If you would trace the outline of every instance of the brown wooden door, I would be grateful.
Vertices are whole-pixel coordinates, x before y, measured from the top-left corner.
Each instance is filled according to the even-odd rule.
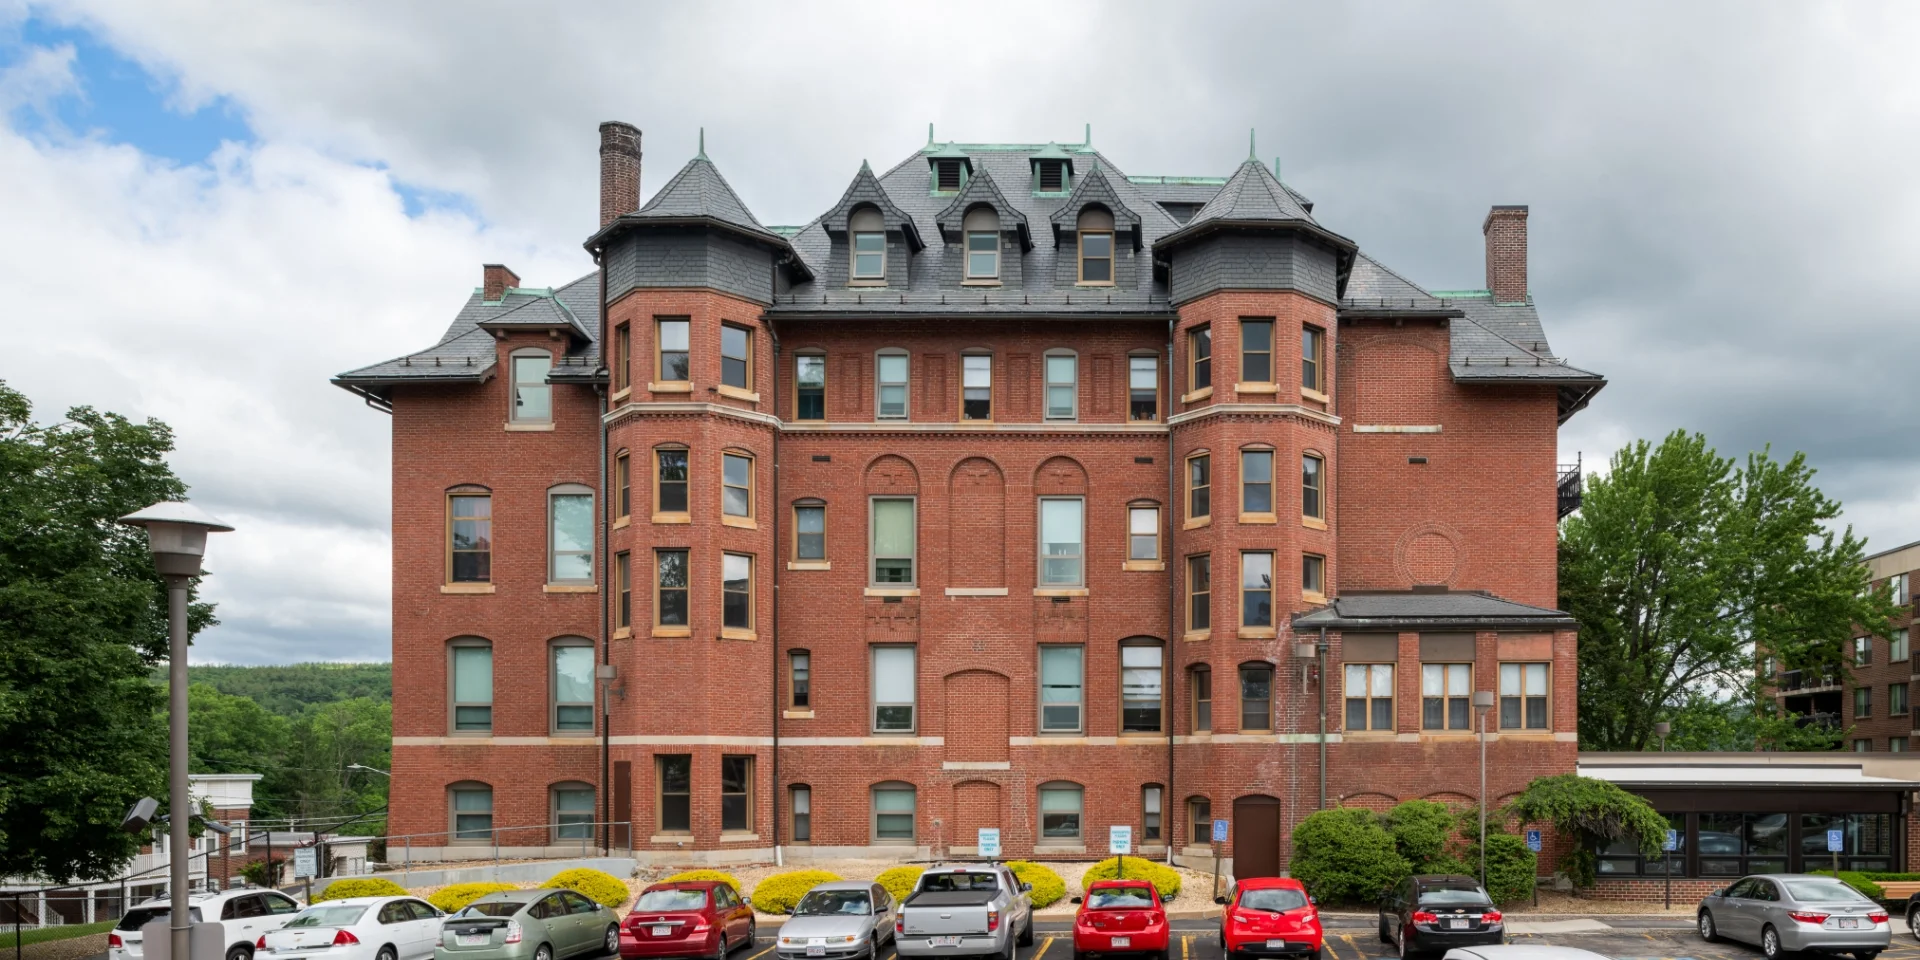
[[[1236,799],[1233,806],[1233,874],[1236,880],[1280,876],[1280,808],[1278,799],[1264,796],[1247,796]]]

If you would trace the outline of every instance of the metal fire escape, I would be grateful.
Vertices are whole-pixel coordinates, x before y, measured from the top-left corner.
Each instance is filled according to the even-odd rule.
[[[1557,472],[1557,501],[1559,518],[1564,518],[1579,508],[1582,502],[1582,457],[1578,453],[1575,464],[1559,464]]]

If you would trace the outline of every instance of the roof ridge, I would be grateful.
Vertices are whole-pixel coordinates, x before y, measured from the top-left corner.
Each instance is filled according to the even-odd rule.
[[[1403,274],[1389,267],[1376,258],[1372,257],[1364,252],[1359,252],[1357,255],[1366,259],[1376,267],[1386,273],[1405,283],[1429,297],[1436,297],[1433,293],[1426,288],[1408,278]]]

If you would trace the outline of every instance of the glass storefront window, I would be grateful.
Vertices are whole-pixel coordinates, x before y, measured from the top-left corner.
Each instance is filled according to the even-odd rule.
[[[1843,846],[1839,854],[1841,870],[1870,871],[1885,871],[1892,868],[1892,818],[1891,814],[1873,814],[1801,814],[1800,819],[1802,870],[1831,869],[1832,857],[1827,845],[1827,830],[1842,830]]]

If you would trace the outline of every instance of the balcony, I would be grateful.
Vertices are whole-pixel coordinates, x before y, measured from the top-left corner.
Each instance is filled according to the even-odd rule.
[[[1574,465],[1560,464],[1557,470],[1557,495],[1558,517],[1562,519],[1581,507],[1583,486],[1582,481],[1582,464],[1578,459]]]
[[[1811,671],[1789,670],[1778,674],[1776,680],[1776,693],[1784,693],[1804,691],[1808,692],[1840,688],[1840,680],[1836,675],[1815,673]]]

